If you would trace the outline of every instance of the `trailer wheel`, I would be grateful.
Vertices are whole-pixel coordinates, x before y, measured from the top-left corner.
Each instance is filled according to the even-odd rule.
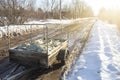
[[[58,54],[57,56],[57,60],[61,62],[63,64],[65,64],[66,59],[67,60],[69,53],[70,52],[66,49],[61,49]]]
[[[66,49],[66,59],[68,59],[69,55],[69,51],[70,50]]]

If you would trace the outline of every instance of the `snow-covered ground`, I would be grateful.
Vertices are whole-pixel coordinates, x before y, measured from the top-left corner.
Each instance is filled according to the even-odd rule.
[[[45,24],[70,24],[74,22],[75,21],[79,20],[81,19],[76,19],[72,20],[74,19],[68,20],[59,20],[53,19],[49,19],[47,20],[33,21],[27,22],[24,24],[41,24],[39,25],[31,25],[33,26],[29,25],[13,25],[0,27],[0,38],[5,37],[3,36],[7,36],[8,32],[9,29],[9,33],[12,34],[13,34],[14,31],[16,34],[19,33],[22,35],[22,34],[26,34],[30,32],[31,30],[31,29],[35,31],[39,29],[44,27]]]
[[[88,18],[83,18],[69,19],[61,19],[63,20],[55,19],[48,19],[44,20],[34,21],[25,22],[25,24],[69,24],[73,22],[74,21],[82,21],[80,20],[84,21],[82,20],[86,21],[84,20],[94,19],[90,17]]]
[[[120,80],[120,42],[119,31],[118,31],[116,26],[114,25],[110,25],[101,21],[97,21],[94,26],[91,32],[88,42],[85,47],[81,55],[79,55],[74,64],[66,75],[64,76],[64,80]]]
[[[68,24],[74,21],[75,20],[76,20],[76,19],[73,20],[74,19],[68,20],[62,20],[52,19],[48,19],[46,20],[35,21],[31,21],[24,23],[27,24]],[[77,19],[78,20],[79,20],[81,19]]]
[[[18,34],[18,33],[22,35],[22,34],[26,34],[30,32],[31,32],[31,28],[33,31],[39,30],[37,29],[43,28],[45,24],[54,24],[52,25],[59,24],[57,25],[61,24],[66,25],[67,24],[71,24],[78,21],[83,21],[91,19],[92,18],[80,18],[76,19],[64,19],[66,20],[62,19],[63,20],[55,19],[48,19],[46,20],[32,21],[27,22],[23,23],[28,25],[16,25],[4,26],[0,26],[0,38],[5,37],[3,36],[8,36],[8,31],[9,29],[9,34],[12,35],[14,33]],[[41,24],[39,26],[37,25],[31,25],[33,26],[27,24]]]

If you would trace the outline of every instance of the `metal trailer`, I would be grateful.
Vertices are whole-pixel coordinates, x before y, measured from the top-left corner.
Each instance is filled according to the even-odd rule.
[[[46,48],[47,46],[47,51],[46,53],[31,51],[24,51],[26,50],[22,51],[15,48],[17,47],[10,49],[9,50],[9,56],[10,62],[14,62],[19,64],[22,65],[26,66],[27,67],[34,67],[38,66],[41,67],[46,68],[50,66],[57,60],[63,62],[61,63],[65,63],[65,61],[67,57],[68,53],[69,55],[68,46],[68,41],[67,39],[53,39],[55,40],[60,40],[61,42],[59,46],[55,47],[52,51],[48,52],[48,39],[52,39],[54,38],[49,37],[48,34],[49,36],[48,29],[48,25],[51,25],[49,24],[46,25],[45,23],[45,27],[44,36],[43,36],[46,41],[47,41],[47,45]],[[62,34],[62,31],[59,32]],[[61,28],[60,26],[60,30],[62,30]],[[31,38],[31,42],[33,41]],[[38,23],[37,25],[39,25]]]
[[[66,60],[68,52],[68,41],[66,40],[62,40],[61,44],[48,53],[49,52],[43,53],[42,53],[31,51],[24,51],[26,50],[22,51],[20,50],[13,48],[15,49],[9,49],[9,58],[11,62],[13,62],[23,65],[27,67],[34,67],[38,66],[46,68],[47,67],[51,66],[56,60],[60,61],[64,63],[65,59]]]
[[[26,24],[24,25],[28,25],[32,28],[31,29],[33,28],[32,25],[40,26],[38,25],[44,25],[44,27],[39,31],[41,31],[40,34],[39,33],[37,37],[33,37],[32,39],[32,31],[29,32],[31,32],[30,35],[30,39],[27,40],[23,42],[23,43],[27,41],[27,42],[31,43],[36,40],[39,39],[45,39],[47,44],[46,47],[47,52],[42,53],[34,51],[32,51],[22,50],[22,51],[17,49],[18,46],[11,48],[10,47],[10,41],[11,41],[9,37],[9,51],[8,49],[9,53],[9,59],[10,63],[14,65],[13,66],[11,65],[10,66],[9,70],[6,72],[4,72],[5,75],[1,77],[0,76],[0,80],[2,79],[3,80],[21,80],[23,77],[23,80],[24,80],[24,76],[25,78],[27,77],[34,72],[36,72],[36,70],[41,72],[41,73],[45,71],[49,70],[50,67],[57,61],[62,63],[62,65],[64,65],[66,60],[68,57],[69,53],[68,46],[68,42],[69,42],[67,38],[68,38],[68,34],[64,36],[60,35],[63,34],[62,32],[65,27],[62,26],[64,25],[56,24],[53,28],[51,27],[55,24]],[[48,43],[49,39],[55,40],[59,40],[60,42],[60,44],[54,48],[52,49],[54,50],[48,51]],[[64,37],[66,36],[66,38],[62,38]],[[50,25],[49,27],[47,26]],[[64,26],[66,26],[65,24]],[[56,27],[57,25],[57,29]],[[9,32],[9,29],[8,30]],[[53,29],[55,30],[52,30]],[[42,33],[44,34],[41,34]],[[58,37],[55,37],[56,36]],[[12,66],[12,68],[11,67]]]

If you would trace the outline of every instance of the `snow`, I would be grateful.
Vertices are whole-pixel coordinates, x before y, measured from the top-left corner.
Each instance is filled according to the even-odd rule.
[[[33,52],[39,52],[39,53],[47,53],[47,43],[46,43],[46,40],[43,39],[39,39],[31,42],[30,44],[29,42],[26,42],[27,43],[21,44],[15,48],[16,49],[20,50],[20,51],[33,51]],[[55,39],[48,39],[48,53],[60,45],[62,43],[65,41],[57,40],[57,39],[55,40]],[[13,49],[14,49],[14,48]]]
[[[120,48],[120,44],[119,31],[118,31],[116,26],[114,25],[110,25],[101,21],[97,21],[94,26],[91,32],[88,42],[85,47],[81,55],[79,55],[74,64],[68,72],[68,74],[65,74],[65,75],[63,79],[66,80],[120,80]]]
[[[4,35],[7,36],[9,35],[7,35],[8,31],[6,30],[9,30],[9,33],[13,34],[13,32],[18,33],[20,33],[22,36],[22,34],[26,34],[30,32],[32,28],[33,31],[43,28],[45,24],[69,24],[75,21],[80,20],[78,19],[72,20],[74,19],[70,20],[61,20],[53,19],[49,19],[47,20],[33,21],[26,22],[23,24],[41,24],[39,26],[37,25],[31,25],[33,26],[27,25],[11,25],[8,27],[6,26],[0,27],[0,38],[4,37]]]
[[[44,27],[45,24],[54,24],[52,25],[59,24],[57,25],[62,24],[64,25],[73,23],[78,21],[82,21],[89,20],[89,18],[79,18],[77,19],[64,19],[66,20],[62,19],[63,20],[55,19],[49,19],[45,20],[33,21],[26,22],[22,25],[16,25],[4,26],[0,26],[0,38],[2,38],[6,36],[8,36],[8,29],[11,36],[12,35],[14,37],[13,33],[19,34],[18,33],[21,35],[30,33],[31,29],[34,31],[35,31]],[[34,25],[31,26],[32,25],[23,25],[25,24],[34,24]],[[36,24],[38,24],[40,25],[35,25]]]
[[[64,20],[52,19],[48,19],[46,20],[35,21],[31,21],[24,23],[27,24],[68,24],[74,21],[73,19],[69,20]],[[77,20],[79,20],[78,18]]]

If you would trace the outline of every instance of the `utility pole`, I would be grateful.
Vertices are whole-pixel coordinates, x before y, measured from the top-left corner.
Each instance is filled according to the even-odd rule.
[[[60,9],[59,7],[60,11],[59,15],[60,14],[59,16],[60,22],[62,17],[61,16],[61,0],[60,1]],[[62,32],[63,32],[62,28],[62,24],[60,24],[61,26],[61,40],[62,38]],[[62,43],[61,42],[61,44],[62,44]]]
[[[61,15],[62,17],[61,12],[61,0],[60,1],[60,14],[59,17],[61,21]]]

